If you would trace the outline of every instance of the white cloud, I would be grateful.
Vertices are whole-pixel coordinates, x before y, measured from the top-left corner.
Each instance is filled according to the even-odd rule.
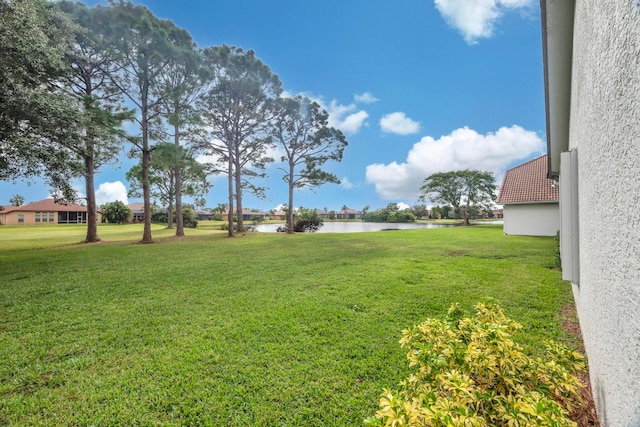
[[[478,39],[483,38],[488,38],[492,36],[496,24],[506,10],[528,8],[533,5],[533,0],[435,0],[435,6],[449,25],[461,32],[465,40],[469,44],[476,44]]]
[[[363,126],[367,126],[366,119],[370,116],[366,111],[357,107],[356,102],[366,104],[378,101],[371,93],[367,92],[360,95],[354,95],[355,102],[345,105],[339,103],[334,99],[327,105],[323,97],[312,94],[308,92],[301,92],[296,95],[299,95],[304,96],[319,104],[322,109],[326,110],[329,115],[328,125],[348,134],[357,134]],[[295,95],[287,92],[290,97]]]
[[[354,185],[346,176],[340,179],[340,187],[341,187],[345,189],[351,189],[355,186]]]
[[[367,112],[363,110],[356,111],[356,106],[354,103],[347,105],[338,104],[336,100],[332,100],[329,106],[324,106],[320,100],[320,105],[327,110],[329,114],[329,118],[328,122],[329,126],[336,128],[346,133],[353,134],[357,133],[365,123],[365,121],[369,116]]]
[[[354,100],[356,103],[360,103],[369,104],[379,101],[379,99],[374,96],[369,92],[365,92],[363,93],[354,95]]]
[[[126,187],[120,180],[115,182],[109,182],[101,183],[96,191],[96,202],[98,206],[99,206],[105,203],[112,202],[118,200],[125,204],[129,204]]]
[[[419,122],[414,121],[406,116],[404,112],[395,112],[383,116],[380,120],[380,125],[383,131],[387,133],[392,133],[400,135],[407,135],[417,133],[420,128]]]
[[[400,211],[406,210],[410,208],[411,207],[407,204],[402,202],[398,202],[400,203],[397,203],[397,206]]]
[[[543,154],[544,142],[536,133],[515,125],[510,127],[502,127],[496,132],[483,135],[467,127],[456,129],[451,134],[442,136],[437,140],[430,136],[425,136],[411,148],[404,163],[393,162],[389,164],[373,164],[366,167],[366,183],[375,184],[376,192],[385,200],[402,199],[416,199],[420,194],[419,189],[426,177],[434,173],[456,170],[473,169],[493,172],[498,185],[507,167],[515,161],[523,159],[534,154]]]
[[[350,134],[354,134],[358,133],[360,129],[365,123],[365,121],[369,116],[367,112],[362,110],[352,114],[348,115],[345,119],[340,122],[336,128],[341,130],[346,133]]]

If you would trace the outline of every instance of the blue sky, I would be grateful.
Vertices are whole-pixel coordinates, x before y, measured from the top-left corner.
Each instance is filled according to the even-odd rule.
[[[431,173],[468,168],[493,171],[500,185],[505,170],[546,152],[544,96],[539,2],[532,0],[366,0],[309,2],[296,0],[179,1],[142,0],[137,2],[145,5],[161,18],[170,19],[190,32],[199,47],[227,44],[250,49],[279,76],[287,93],[292,95],[302,93],[318,101],[330,112],[330,123],[344,132],[349,143],[341,163],[328,164],[326,168],[343,180],[341,185],[327,184],[312,191],[307,189],[297,192],[294,197],[295,206],[338,209],[345,205],[358,210],[368,204],[373,210],[393,202],[411,205],[416,203],[422,181]],[[99,203],[125,198],[128,184],[123,176],[136,161],[125,158],[124,152],[117,167],[104,166],[96,178]],[[243,206],[269,210],[287,201],[287,191],[276,166],[268,168],[267,201],[245,194]],[[17,184],[0,182],[0,205],[16,194],[22,194],[29,203],[49,196],[47,188],[37,181],[31,185],[20,180]],[[227,200],[223,178],[211,177],[213,186],[206,198],[209,208]],[[77,181],[78,190],[83,188],[83,181]],[[87,1],[90,6],[99,2]]]

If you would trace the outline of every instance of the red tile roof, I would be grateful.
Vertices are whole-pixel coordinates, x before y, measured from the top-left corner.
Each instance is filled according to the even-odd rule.
[[[132,212],[143,213],[144,211],[144,203],[142,202],[134,202],[136,203],[131,203],[127,205],[126,205]]]
[[[86,212],[87,210],[86,206],[84,206],[68,203],[57,203],[52,199],[45,199],[40,201],[30,203],[20,206],[8,206],[0,212],[1,213],[9,213],[15,211],[42,212],[53,212],[51,211],[60,212]]]
[[[553,186],[553,180],[547,178],[547,154],[513,168],[507,171],[497,201],[498,204],[522,203],[531,202],[555,202],[559,201],[559,190],[557,186]]]

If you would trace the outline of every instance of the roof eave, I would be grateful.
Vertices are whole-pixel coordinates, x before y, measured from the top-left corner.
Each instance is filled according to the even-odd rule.
[[[521,201],[516,202],[514,201],[504,202],[498,203],[506,206],[507,205],[518,205],[539,204],[558,204],[560,200],[547,200],[543,201]]]
[[[575,0],[541,0],[543,55],[545,90],[546,121],[547,129],[548,178],[555,179],[559,176],[560,168],[560,153],[569,149],[569,134],[573,37],[573,31]]]

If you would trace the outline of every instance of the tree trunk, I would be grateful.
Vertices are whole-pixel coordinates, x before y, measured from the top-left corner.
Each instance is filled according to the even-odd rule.
[[[290,163],[289,179],[288,186],[288,200],[287,223],[287,234],[294,234],[293,223],[293,194],[294,190],[293,185],[294,169],[294,165]]]
[[[168,229],[172,229],[173,227],[173,201],[170,197],[168,205],[167,220],[168,225],[167,227]]]
[[[237,220],[237,232],[244,232],[243,215],[242,192],[242,180],[241,182],[242,167],[240,163],[240,153],[236,144],[234,156],[235,169],[234,167],[235,184],[236,198]]]
[[[142,151],[142,170],[143,190],[144,212],[144,226],[143,237],[141,241],[143,243],[152,243],[151,222],[151,214],[150,191],[149,175],[150,153],[147,147]]]
[[[182,207],[182,193],[181,189],[182,185],[181,167],[177,165],[174,171],[175,179],[175,191],[176,213],[176,237],[184,237],[184,225]],[[179,125],[175,124],[174,127],[174,140],[176,147],[180,147],[180,134]]]
[[[229,152],[228,169],[228,204],[228,237],[234,237],[234,233],[233,228],[234,227],[233,218],[234,195],[233,192],[233,164],[231,156],[231,152]]]
[[[146,90],[143,91],[141,106],[142,114],[141,120],[142,124],[142,183],[143,191],[144,213],[144,229],[141,243],[152,243],[151,222],[150,186],[149,175],[150,159],[150,155],[148,135],[148,102]]]
[[[97,211],[94,180],[95,168],[93,156],[93,152],[92,151],[85,156],[85,187],[87,203],[87,231],[85,243],[91,243],[100,241],[97,231]]]
[[[242,194],[241,177],[237,168],[235,174],[235,181],[236,199],[237,221],[237,232],[244,232],[243,217]]]

